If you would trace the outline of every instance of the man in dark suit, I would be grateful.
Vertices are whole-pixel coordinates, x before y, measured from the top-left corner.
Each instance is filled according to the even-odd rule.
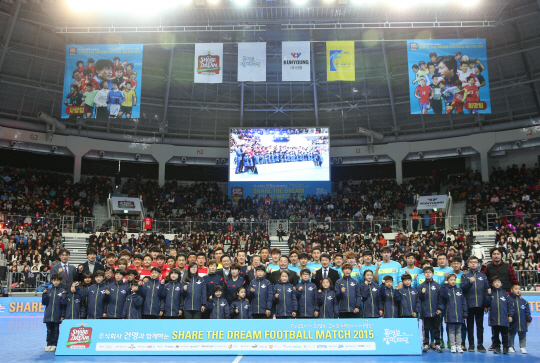
[[[68,292],[71,287],[72,283],[79,280],[79,274],[77,268],[73,265],[69,264],[68,262],[70,255],[70,251],[66,249],[61,249],[59,254],[60,258],[60,263],[58,263],[51,268],[50,275],[57,273],[61,274],[62,278],[62,282],[60,286]]]
[[[256,279],[255,268],[261,264],[261,258],[259,255],[256,255],[252,256],[252,263],[249,267],[248,265],[248,270],[246,275],[247,285],[248,285],[248,287],[250,282]]]
[[[333,285],[335,285],[336,281],[340,279],[340,276],[338,271],[329,267],[330,263],[330,256],[327,254],[323,254],[320,259],[322,267],[316,271],[315,275],[313,276],[312,281],[317,287],[317,289],[322,289],[321,281],[325,278],[329,278],[332,282]]]
[[[104,270],[104,266],[96,261],[97,254],[97,250],[94,248],[88,248],[87,253],[87,261],[84,263],[78,266],[78,270],[80,277],[80,279],[82,279],[82,275],[83,273],[88,271],[92,273],[96,273],[95,272],[100,270]]]
[[[270,282],[275,285],[276,284],[280,281],[280,276],[282,271],[286,271],[288,273],[289,277],[289,283],[290,283],[294,286],[296,286],[298,282],[298,276],[295,272],[288,269],[289,262],[289,258],[286,256],[281,256],[278,263],[280,268],[279,270],[274,271],[270,271],[269,277],[267,277]]]

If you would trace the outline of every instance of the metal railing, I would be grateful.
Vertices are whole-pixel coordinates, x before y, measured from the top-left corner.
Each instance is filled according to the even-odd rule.
[[[38,287],[49,281],[49,272],[30,272],[29,274],[22,272],[8,272],[7,277],[7,294],[11,296],[11,293],[24,292],[35,292]]]
[[[0,214],[0,219],[5,226],[5,228],[12,228],[16,224],[19,226],[31,227],[35,228],[39,226],[43,227],[47,224],[51,225],[60,226],[61,224],[61,217],[40,217],[25,215],[27,216],[18,215],[4,214]]]
[[[533,270],[516,270],[517,278],[518,276],[519,284],[523,287],[535,287],[540,284],[540,275],[539,271]]]
[[[535,213],[511,214],[504,214],[488,213],[486,216],[489,229],[495,229],[495,226],[499,221],[503,221],[504,225],[511,225],[511,227],[516,227],[518,224],[525,223],[525,224],[530,223],[535,229],[540,221],[540,213]]]

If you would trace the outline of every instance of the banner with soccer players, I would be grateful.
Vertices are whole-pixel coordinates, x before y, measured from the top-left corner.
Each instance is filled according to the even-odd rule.
[[[223,43],[196,43],[195,46],[194,83],[223,83]]]
[[[266,42],[247,42],[247,43],[238,43],[238,82],[266,82]]]
[[[143,56],[143,44],[88,44],[78,45],[66,45],[65,75],[63,93],[65,107],[62,110],[62,118],[140,118],[140,102]]]
[[[355,81],[355,46],[354,41],[326,41],[327,59],[327,81]]]
[[[303,81],[311,81],[311,71],[310,42],[308,41],[302,41],[298,42],[282,42],[282,81],[286,82]]]
[[[415,39],[407,41],[410,96],[411,114],[490,114],[491,110],[486,45],[485,39]]]

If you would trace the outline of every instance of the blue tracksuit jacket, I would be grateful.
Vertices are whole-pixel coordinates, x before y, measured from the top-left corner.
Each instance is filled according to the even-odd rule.
[[[230,317],[229,305],[227,301],[224,297],[214,297],[213,299],[209,299],[206,304],[206,309],[210,311],[210,319],[229,319]]]
[[[164,287],[160,291],[161,302],[160,311],[164,311],[164,316],[171,317],[175,317],[179,316],[179,311],[183,310],[182,301],[185,294],[184,287],[185,283],[174,281],[172,281],[162,286]]]
[[[273,290],[274,298],[274,302],[276,305],[276,317],[292,317],[292,313],[297,311],[298,307],[296,296],[296,293],[293,288],[293,285],[289,283],[282,283],[280,282],[275,285]],[[276,294],[280,295],[276,298],[275,296]]]
[[[344,277],[340,279],[336,282],[335,289],[335,294],[339,302],[339,312],[354,312],[355,308],[361,309],[361,303],[362,299],[360,293],[360,285],[356,280],[349,276],[350,277]],[[347,290],[342,294],[342,288]]]
[[[127,297],[124,306],[122,317],[125,319],[142,319],[142,307],[144,303],[144,300],[138,291],[134,293],[132,291]]]
[[[106,289],[106,285],[102,282],[101,284],[96,284],[92,285],[88,288],[87,307],[87,319],[99,319],[103,318],[104,308],[105,303],[108,298],[105,293]]]
[[[360,293],[363,300],[363,318],[379,318],[378,295],[379,286],[376,282],[372,282],[367,285],[364,284],[360,285]]]
[[[524,299],[520,296],[515,296],[514,294],[510,294],[510,298],[514,313],[513,317],[513,321],[511,322],[509,327],[510,331],[528,332],[528,328],[527,323],[532,322],[532,318],[529,303]]]
[[[247,299],[243,299],[243,300],[238,299],[234,301],[233,301],[231,305],[230,306],[230,314],[231,318],[236,319],[252,319],[251,305]],[[236,311],[238,308],[238,314]]]
[[[46,306],[44,316],[43,323],[61,323],[62,303],[63,293],[65,290],[59,286],[55,287],[53,286],[42,294],[42,305]]]
[[[105,305],[105,310],[107,314],[107,318],[121,318],[126,298],[129,294],[130,286],[129,284],[121,282],[121,283],[114,281],[107,286],[109,290],[109,295]]]
[[[62,313],[62,317],[66,319],[85,319],[86,310],[84,306],[83,300],[88,294],[88,290],[83,291],[78,285],[74,288],[76,289],[75,293],[69,292],[63,295],[62,305],[64,306]]]
[[[238,277],[236,281],[235,280],[234,282],[232,278],[229,278],[225,281],[224,296],[229,304],[233,304],[232,303],[234,299],[234,295],[236,291],[240,286],[244,286],[245,282],[244,278]]]
[[[450,286],[446,286],[441,289],[440,294],[440,299],[439,310],[445,311],[445,323],[464,323],[464,319],[466,319],[468,315],[468,309],[466,299],[461,289],[456,286],[452,287]]]
[[[264,278],[252,280],[247,290],[247,297],[251,300],[252,308],[252,314],[265,314],[267,310],[272,310],[273,294],[272,284],[268,280]],[[256,291],[251,292],[252,287]]]
[[[489,326],[502,326],[509,327],[508,316],[514,316],[514,307],[510,298],[509,294],[502,289],[503,288],[496,289],[492,287],[491,289],[491,293],[486,297],[485,306],[489,308]]]
[[[186,283],[187,289],[185,292],[183,300],[183,305],[184,311],[200,311],[202,306],[206,306],[207,300],[207,290],[206,285],[203,278],[199,276],[192,278],[190,282]]]
[[[487,291],[489,287],[489,283],[487,277],[482,273],[478,271],[473,271],[471,270],[461,276],[461,288],[466,297],[467,303],[468,308],[484,307],[484,299],[487,295]],[[476,278],[472,283],[468,280],[472,277]]]
[[[221,286],[225,291],[225,282],[222,276],[215,274],[211,275],[206,275],[202,277],[204,281],[206,290],[206,295],[208,299],[212,296],[213,298],[213,292],[214,286]]]
[[[419,316],[421,309],[421,304],[418,291],[411,286],[408,287],[404,286],[398,290],[401,295],[400,305],[399,310],[399,314],[401,318],[409,318],[413,317],[413,311]]]
[[[160,311],[160,291],[163,287],[158,279],[154,280],[152,279],[146,282],[138,288],[141,295],[144,299],[143,311],[143,315],[149,315],[158,316]]]
[[[302,281],[296,285],[296,296],[298,304],[298,313],[297,317],[307,317],[314,318],[314,312],[318,310],[317,303],[317,296],[318,292],[315,284],[309,281],[307,282]]]
[[[319,318],[324,319],[331,319],[339,317],[339,303],[336,297],[335,291],[328,289],[323,289],[318,295],[317,299],[317,303],[319,310]]]
[[[380,286],[378,293],[379,299],[379,310],[383,310],[383,318],[399,318],[399,302],[401,299],[401,295],[399,291],[395,289],[388,289],[384,284]]]
[[[440,293],[441,288],[439,284],[432,279],[428,280],[426,279],[419,287],[419,292],[422,310],[422,317],[433,317],[437,316],[436,312],[438,309]],[[425,293],[421,290],[426,289]]]

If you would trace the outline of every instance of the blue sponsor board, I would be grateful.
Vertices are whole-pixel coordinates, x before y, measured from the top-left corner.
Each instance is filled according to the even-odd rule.
[[[304,182],[229,182],[229,195],[233,198],[235,198],[251,196],[253,198],[256,194],[262,201],[260,202],[264,203],[264,199],[268,196],[273,200],[276,198],[280,200],[289,198],[291,194],[300,196],[315,195],[319,198],[321,195],[325,196],[331,192],[331,181],[306,181]]]
[[[43,317],[44,312],[46,307],[41,304],[41,293],[39,293],[40,297],[4,297],[0,298],[0,317]]]
[[[234,324],[229,320],[124,320],[121,325],[108,320],[65,320],[62,325],[56,355],[239,355],[421,355],[419,324],[417,319],[340,319],[332,320],[310,319],[295,320],[284,319],[282,320],[243,320],[241,324]]]

